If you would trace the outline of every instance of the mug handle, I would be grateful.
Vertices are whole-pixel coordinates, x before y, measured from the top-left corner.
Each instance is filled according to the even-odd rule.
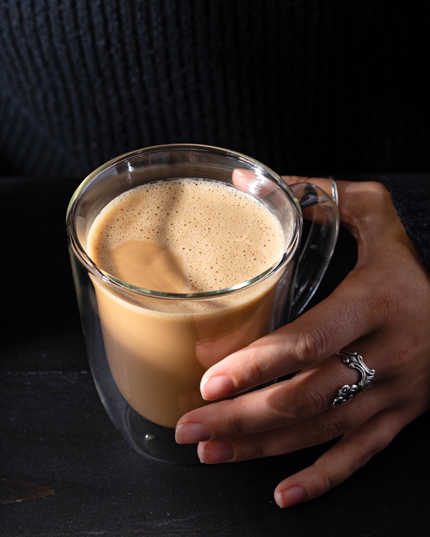
[[[325,273],[332,256],[337,240],[340,222],[338,208],[332,197],[319,187],[311,183],[302,182],[289,185],[299,204],[301,211],[313,207],[310,230],[305,244],[301,252],[298,265],[291,311],[291,320],[300,315],[315,293]]]

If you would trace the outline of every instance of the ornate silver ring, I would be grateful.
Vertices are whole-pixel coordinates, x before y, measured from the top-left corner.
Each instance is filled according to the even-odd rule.
[[[355,352],[351,353],[342,350],[336,353],[336,354],[342,358],[342,361],[350,367],[359,371],[361,375],[361,380],[357,384],[349,385],[345,385],[338,391],[338,395],[333,401],[332,406],[336,407],[354,398],[359,393],[363,392],[368,387],[372,385],[374,380],[375,370],[371,370],[364,364],[362,356]]]

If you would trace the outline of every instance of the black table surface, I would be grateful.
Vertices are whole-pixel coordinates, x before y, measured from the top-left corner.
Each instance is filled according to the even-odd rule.
[[[86,358],[66,246],[64,218],[68,200],[77,185],[77,181],[43,181],[33,178],[1,178],[0,183],[0,213],[2,244],[2,295],[3,315],[0,352],[1,387],[0,392],[0,536],[6,536],[176,536],[262,536],[286,535],[294,537],[340,536],[430,535],[430,475],[429,450],[425,439],[430,428],[430,414],[426,413],[403,430],[388,447],[348,480],[320,498],[282,511],[273,501],[273,490],[280,480],[312,463],[327,449],[325,445],[278,457],[216,466],[174,466],[145,459],[128,447],[107,416],[96,392]],[[356,245],[347,232],[342,232],[326,278],[313,302],[323,299],[345,276],[354,265]]]

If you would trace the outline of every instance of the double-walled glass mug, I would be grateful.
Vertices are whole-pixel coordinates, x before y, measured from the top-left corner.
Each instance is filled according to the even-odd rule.
[[[199,385],[204,371],[218,361],[269,333],[298,315],[311,298],[323,276],[335,247],[339,224],[337,205],[323,190],[309,183],[301,183],[288,187],[276,173],[254,159],[232,151],[203,145],[178,144],[152,147],[132,152],[113,159],[90,174],[74,193],[67,211],[67,229],[73,273],[90,366],[100,398],[110,418],[131,446],[139,453],[156,460],[180,464],[198,463],[195,446],[175,444],[174,427],[181,415],[206,403],[200,396]],[[277,219],[283,234],[283,245],[275,263],[260,274],[226,289],[191,294],[156,291],[135,286],[108,273],[95,263],[88,253],[88,236],[95,218],[117,196],[141,185],[180,179],[223,183],[257,200]],[[301,245],[303,225],[302,209],[312,207],[313,222],[305,245]]]

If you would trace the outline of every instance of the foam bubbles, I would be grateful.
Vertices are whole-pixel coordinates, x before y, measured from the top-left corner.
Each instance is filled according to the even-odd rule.
[[[118,196],[103,209],[92,225],[88,239],[88,253],[95,263],[114,276],[115,272],[109,253],[118,245],[128,241],[143,241],[169,248],[182,259],[185,279],[184,292],[204,292],[222,289],[244,282],[262,273],[278,261],[284,248],[284,242],[282,230],[277,220],[262,204],[245,194],[222,183],[188,179],[180,179],[167,182],[154,183],[140,186]]]

